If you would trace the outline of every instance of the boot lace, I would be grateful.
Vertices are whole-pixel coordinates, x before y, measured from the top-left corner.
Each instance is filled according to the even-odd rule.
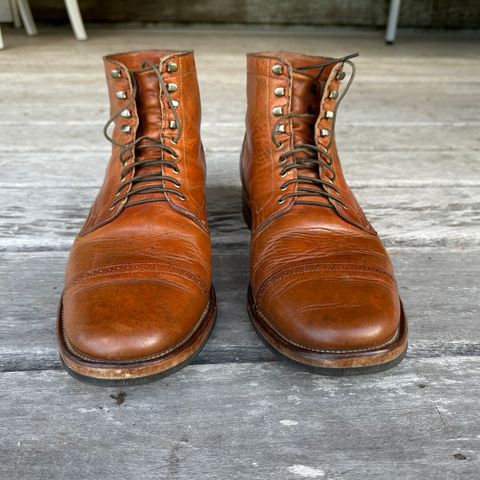
[[[319,178],[300,175],[283,183],[280,188],[283,192],[291,184],[298,184],[296,191],[282,195],[278,200],[280,204],[285,202],[288,197],[321,197],[337,201],[347,208],[346,204],[340,197],[340,190],[334,185],[336,174],[333,165],[334,160],[329,150],[333,142],[335,127],[336,113],[340,103],[350,87],[356,72],[355,65],[348,59],[358,57],[358,52],[344,57],[320,64],[297,67],[293,71],[300,72],[312,69],[321,69],[316,78],[320,77],[325,67],[340,63],[349,65],[351,69],[351,75],[346,85],[334,106],[330,140],[327,146],[303,143],[294,144],[293,148],[281,154],[279,160],[280,164],[285,164],[280,173],[280,177],[285,177],[288,171],[295,169],[302,169],[309,168],[315,170],[324,169],[328,171],[329,182]],[[317,117],[315,113],[288,113],[280,116],[273,126],[271,135],[274,145],[278,148],[282,146],[282,142],[278,141],[277,137],[279,125],[287,119],[309,119]],[[311,200],[296,200],[296,203],[321,205],[326,207],[333,208],[330,203]],[[331,189],[336,193],[330,193],[323,188],[326,187]],[[287,164],[287,159],[293,157],[291,162]]]
[[[147,136],[141,136],[126,144],[119,142],[108,134],[109,127],[121,114],[127,108],[135,102],[137,90],[137,84],[132,74],[132,94],[130,102],[108,120],[103,131],[105,138],[112,144],[121,148],[119,159],[122,164],[120,183],[115,193],[116,197],[110,208],[112,210],[121,202],[127,199],[125,206],[129,206],[151,202],[166,201],[166,197],[160,198],[144,198],[140,200],[130,201],[130,198],[139,195],[158,193],[169,193],[177,196],[182,200],[186,200],[186,196],[179,190],[181,184],[176,178],[163,174],[163,167],[171,168],[176,175],[180,172],[176,161],[178,157],[175,151],[160,139]],[[182,134],[182,129],[178,114],[170,96],[166,84],[159,69],[148,60],[144,60],[143,70],[152,69],[157,76],[162,93],[165,97],[174,117],[177,127],[176,134],[172,139],[172,143],[177,143]],[[139,160],[127,165],[128,160],[132,157],[135,150],[157,149],[162,152],[161,157]],[[153,165],[161,167],[157,172],[139,175],[135,169],[139,167]],[[125,180],[127,173],[135,171],[131,179]],[[153,181],[158,183],[141,186],[143,182]],[[167,187],[164,182],[170,182],[175,188]],[[131,189],[127,191],[124,190],[131,185]],[[165,158],[167,155],[170,159]]]

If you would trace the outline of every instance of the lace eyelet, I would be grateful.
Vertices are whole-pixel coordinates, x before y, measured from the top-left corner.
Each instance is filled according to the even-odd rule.
[[[280,177],[284,178],[287,174],[287,172],[282,172],[281,174],[280,172]]]
[[[181,199],[179,200],[186,201],[187,199],[188,198],[184,195],[183,195],[179,197]]]
[[[278,204],[283,204],[285,201],[285,199],[286,198],[282,197],[278,199]]]
[[[175,168],[174,166],[173,171],[175,174],[179,174],[180,173],[180,169],[176,167]]]
[[[284,164],[285,163],[287,159],[285,157],[281,157],[279,160],[280,165],[281,164]]]
[[[282,185],[280,188],[281,191],[283,191],[287,190],[288,186],[289,185]]]
[[[172,136],[171,141],[173,144],[178,144],[178,141],[174,139],[176,138],[173,137]]]
[[[284,143],[281,141],[276,145],[277,150],[278,149],[282,148]]]
[[[179,183],[175,183],[174,181],[174,187],[177,188],[181,188],[181,184]]]

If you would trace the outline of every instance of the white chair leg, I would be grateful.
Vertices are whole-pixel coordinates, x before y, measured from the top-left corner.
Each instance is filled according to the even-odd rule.
[[[385,42],[388,44],[393,44],[395,40],[398,22],[399,12],[400,10],[401,0],[391,0],[390,4],[388,21],[385,38]]]
[[[1,30],[1,26],[0,29],[0,49],[3,49],[4,47],[3,39]]]
[[[22,25],[17,2],[16,0],[10,0],[10,4],[11,8],[12,16],[15,28],[21,28]]]
[[[80,10],[78,4],[78,0],[65,0],[65,4],[72,27],[76,38],[80,41],[87,40],[87,36],[83,21]]]
[[[16,0],[19,10],[21,18],[26,30],[27,34],[32,36],[38,34],[37,30],[31,11],[28,0]]]

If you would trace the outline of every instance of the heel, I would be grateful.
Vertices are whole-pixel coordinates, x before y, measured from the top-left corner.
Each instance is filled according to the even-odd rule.
[[[242,211],[244,220],[248,228],[251,229],[252,227],[252,217],[248,198],[245,189],[243,189],[242,192]]]

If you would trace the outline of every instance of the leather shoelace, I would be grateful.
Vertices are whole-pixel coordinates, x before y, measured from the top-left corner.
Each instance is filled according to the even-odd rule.
[[[323,168],[329,172],[329,181],[322,180],[321,178],[304,176],[300,175],[283,183],[280,190],[284,191],[290,184],[298,184],[296,191],[285,194],[278,199],[278,203],[283,203],[288,197],[314,197],[318,196],[337,201],[347,208],[346,203],[339,197],[340,191],[334,184],[336,177],[335,169],[332,165],[334,160],[329,151],[334,137],[336,114],[339,104],[347,92],[354,78],[356,69],[353,63],[348,59],[358,57],[358,52],[344,57],[320,64],[298,67],[292,70],[299,73],[305,70],[316,69],[321,69],[316,78],[318,79],[326,66],[342,63],[347,64],[351,67],[351,74],[346,86],[336,102],[334,107],[330,138],[328,145],[320,147],[314,144],[308,144],[304,143],[296,144],[289,150],[280,155],[280,163],[284,164],[288,158],[293,156],[293,160],[284,166],[280,173],[283,178],[289,170],[310,168],[316,171]],[[282,142],[277,141],[277,127],[284,121],[290,119],[309,119],[318,117],[313,113],[287,113],[279,117],[272,128],[272,141],[277,148],[282,147]],[[296,200],[296,203],[311,204],[334,208],[330,203],[307,200]],[[336,194],[327,192],[323,187],[327,187],[333,190]],[[296,156],[300,153],[307,155],[300,157]]]
[[[137,87],[134,75],[131,75],[132,93],[130,102],[108,120],[104,127],[104,136],[112,144],[121,148],[119,159],[123,166],[120,184],[116,192],[116,198],[109,209],[113,209],[119,203],[127,199],[125,206],[130,206],[144,203],[166,201],[166,197],[146,198],[134,201],[129,201],[131,196],[159,193],[169,193],[179,196],[181,200],[186,200],[186,196],[178,190],[181,186],[180,182],[173,177],[164,174],[162,170],[142,175],[138,175],[134,169],[144,166],[164,166],[172,169],[174,173],[180,173],[176,161],[178,157],[175,151],[160,139],[147,136],[141,136],[126,144],[122,144],[110,136],[107,131],[111,124],[121,115],[122,111],[129,107],[136,101]],[[160,87],[174,116],[177,127],[176,133],[171,142],[177,143],[181,135],[182,130],[178,114],[174,106],[165,82],[159,69],[148,60],[144,60],[143,70],[152,69],[158,78]],[[136,161],[126,166],[126,164],[136,150],[152,148],[161,151],[163,156]],[[135,173],[130,180],[123,180],[132,169]],[[133,187],[144,182],[159,182],[151,185]],[[165,182],[171,182],[176,189],[165,186]],[[131,189],[122,194],[123,189],[131,185]],[[172,160],[164,158],[165,154],[170,156]]]

